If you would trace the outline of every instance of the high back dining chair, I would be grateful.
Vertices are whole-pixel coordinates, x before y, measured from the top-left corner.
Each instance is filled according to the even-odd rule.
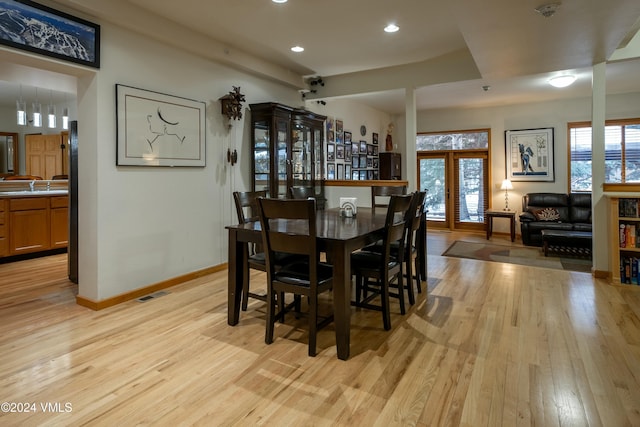
[[[284,315],[288,308],[285,303],[285,293],[294,293],[296,312],[300,310],[300,297],[306,296],[309,304],[309,339],[308,356],[315,356],[317,331],[334,319],[332,315],[318,323],[318,294],[332,290],[333,280],[333,270],[331,266],[320,262],[319,252],[316,237],[316,203],[314,199],[295,200],[271,199],[259,198],[258,202],[263,241],[266,256],[267,274],[267,321],[265,335],[265,343],[272,344],[274,335],[274,326],[277,319],[284,320]],[[277,268],[274,257],[276,253],[284,253],[299,257],[293,263],[283,265]],[[278,309],[276,313],[276,298]]]
[[[235,191],[233,195],[239,224],[244,224],[250,222],[259,221],[257,201],[258,197],[266,197],[268,191],[241,192]],[[248,267],[262,271],[266,271],[266,266],[265,255],[260,244],[251,244],[250,242],[247,246],[247,251]],[[266,295],[262,295],[250,292],[249,281],[249,273],[248,269],[244,269],[243,276],[243,283],[242,302],[241,307],[243,311],[247,310],[249,296],[266,302]]]
[[[418,242],[419,230],[422,224],[425,211],[425,205],[426,191],[414,192],[414,197],[408,218],[404,260],[406,267],[406,272],[408,292],[410,304],[415,304],[415,299],[412,282],[415,277],[417,293],[422,292],[420,273],[420,262],[417,255],[418,249]]]
[[[289,188],[289,195],[291,199],[301,199],[316,198],[315,188],[310,186],[293,186]]]
[[[416,278],[417,289],[420,294],[421,288],[420,278],[417,273],[414,277],[413,269],[419,273],[419,260],[415,256],[415,267],[412,265],[414,256],[417,252],[417,247],[415,243],[417,239],[417,234],[421,224],[421,220],[424,212],[424,201],[426,194],[425,192],[413,192],[412,197],[411,204],[406,213],[405,220],[403,265],[401,265],[402,276],[407,279],[406,285],[409,302],[411,305],[415,304],[415,296],[412,279]],[[381,240],[365,247],[365,250],[381,253],[384,249],[384,242]],[[391,257],[398,257],[398,252],[400,245],[400,241],[396,241],[390,243]]]
[[[351,257],[351,273],[356,276],[356,297],[355,306],[381,311],[383,319],[383,325],[385,330],[391,329],[389,301],[389,296],[396,296],[399,300],[401,313],[405,314],[404,299],[404,287],[401,267],[403,259],[406,236],[406,223],[407,213],[412,203],[413,195],[391,195],[385,219],[385,230],[382,242],[382,251],[377,251],[364,249],[353,253]],[[397,294],[390,294],[390,282],[397,281]],[[394,242],[398,242],[397,254],[393,256],[391,248]],[[381,305],[375,305],[370,302],[379,295],[381,299]]]
[[[389,203],[390,196],[395,195],[407,195],[407,188],[404,184],[403,186],[371,186],[371,207],[375,209],[375,208],[379,207],[386,208]]]

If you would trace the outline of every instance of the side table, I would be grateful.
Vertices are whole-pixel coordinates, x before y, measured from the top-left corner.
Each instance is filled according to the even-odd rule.
[[[493,229],[493,219],[497,217],[498,218],[510,218],[510,222],[511,242],[515,241],[515,227],[516,211],[492,210],[485,211],[485,216],[487,220],[486,236],[487,240],[491,237]]]

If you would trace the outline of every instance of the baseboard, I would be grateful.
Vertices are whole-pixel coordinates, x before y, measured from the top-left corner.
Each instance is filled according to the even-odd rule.
[[[76,297],[76,304],[98,311],[134,299],[189,281],[203,276],[228,269],[227,263],[210,267],[170,279],[125,293],[113,297],[98,301],[80,296]]]
[[[609,279],[611,276],[609,271],[593,270],[592,269],[592,273],[593,277],[600,279]]]

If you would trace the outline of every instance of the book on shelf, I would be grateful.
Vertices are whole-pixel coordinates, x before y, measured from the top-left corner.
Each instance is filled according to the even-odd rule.
[[[636,257],[622,256],[620,259],[620,282],[624,284],[640,285],[640,258]]]
[[[622,198],[618,200],[619,213],[619,217],[632,217],[636,218],[640,216],[639,206],[638,199],[632,198]]]

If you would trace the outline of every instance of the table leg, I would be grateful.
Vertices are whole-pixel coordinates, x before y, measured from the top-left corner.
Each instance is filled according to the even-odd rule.
[[[487,224],[486,235],[486,239],[489,240],[492,233],[493,216],[489,215],[487,217]]]
[[[228,245],[228,324],[233,326],[237,324],[239,320],[240,305],[244,275],[243,271],[247,262],[246,256],[245,245],[241,242],[237,242],[237,231],[229,228]]]
[[[336,334],[337,357],[342,360],[348,360],[350,353],[350,326],[351,304],[351,279],[350,254],[343,243],[334,243],[330,251],[333,262],[333,297],[334,319]]]
[[[515,217],[511,217],[510,219],[511,231],[511,241],[514,242],[515,240]]]
[[[422,219],[421,224],[417,232],[417,252],[416,256],[418,257],[419,271],[415,273],[419,276],[421,281],[427,281],[427,229],[426,214],[424,214]]]

